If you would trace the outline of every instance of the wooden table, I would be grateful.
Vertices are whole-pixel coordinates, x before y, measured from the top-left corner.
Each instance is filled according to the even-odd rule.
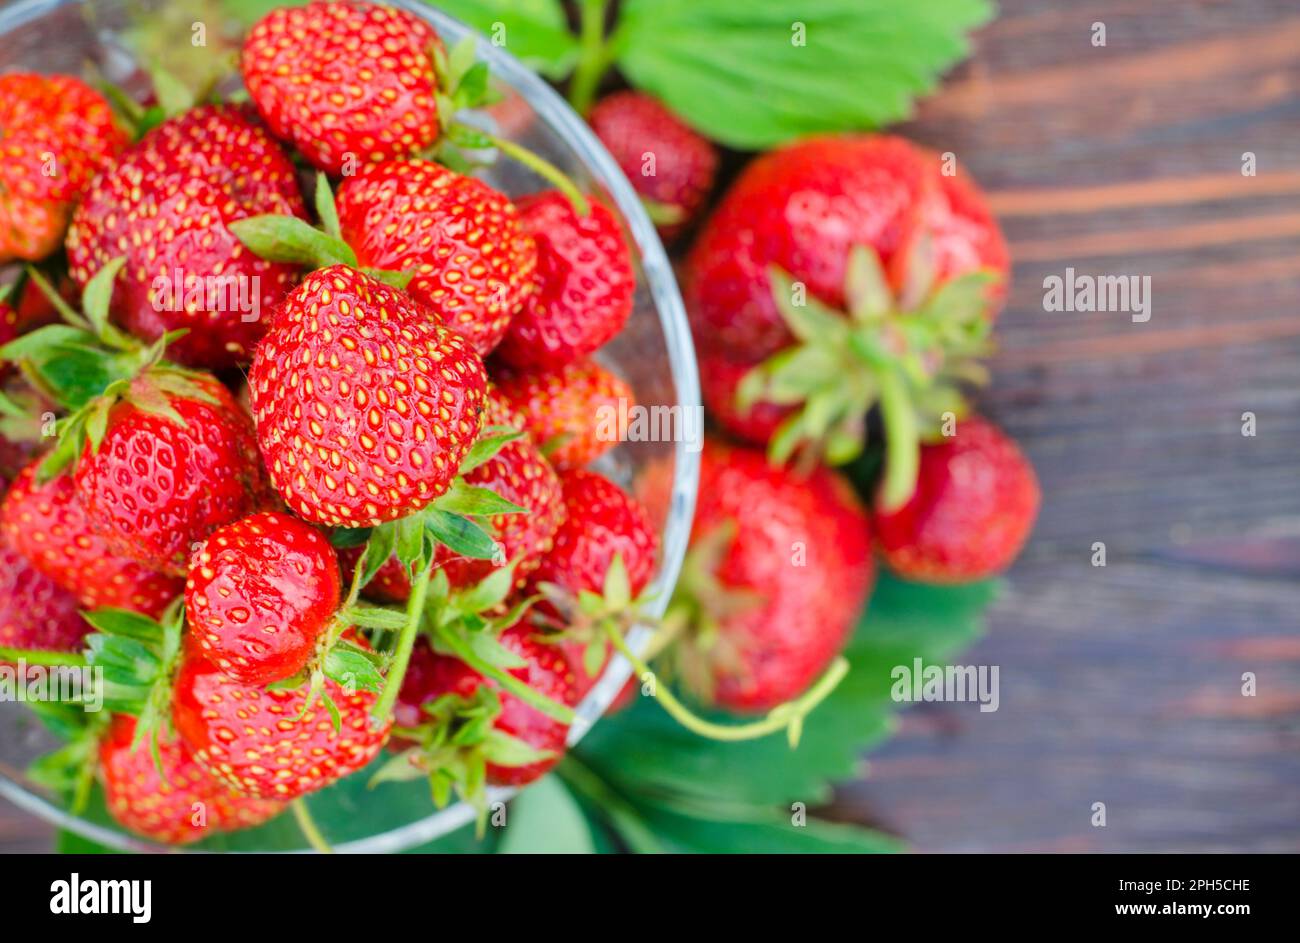
[[[840,811],[880,823],[931,851],[1300,851],[1300,8],[1291,0],[1002,1],[1002,17],[979,36],[976,54],[903,132],[958,158],[991,193],[1013,247],[1016,286],[1000,323],[1001,351],[984,408],[1024,444],[1043,478],[1044,507],[1034,539],[991,617],[989,636],[963,661],[1001,666],[1001,709],[981,715],[968,704],[906,713],[899,737],[876,754],[868,780],[844,789]],[[1046,313],[1043,280],[1068,268],[1087,275],[1150,275],[1151,320],[1136,324],[1128,313]],[[1242,673],[1257,674],[1258,696],[1242,697]],[[1106,803],[1107,827],[1091,826],[1092,803]],[[1091,566],[1092,544],[1106,543],[1107,566]],[[1090,44],[1096,21],[1106,24],[1106,46]],[[1255,413],[1257,435],[1242,436],[1244,412]],[[1257,176],[1241,174],[1246,151],[1255,154]]]
[[[900,735],[876,754],[867,781],[844,788],[837,811],[908,836],[921,851],[1074,850],[1087,851],[1300,850],[1300,274],[1300,10],[1292,0],[1089,0],[1003,0],[1001,18],[978,36],[976,53],[903,131],[956,158],[992,192],[1015,252],[1015,288],[1000,326],[1002,350],[984,408],[1023,442],[1043,477],[1045,505],[1035,538],[991,617],[990,634],[965,661],[1001,667],[1001,709],[989,715],[955,704],[905,713]],[[1135,324],[1128,313],[1045,313],[1042,280],[1069,267],[1084,275],[1150,275],[1154,301],[1150,321]],[[48,848],[49,829],[0,802],[0,851]],[[1259,678],[1256,698],[1239,694],[1246,670]],[[1106,803],[1107,827],[1090,826],[1094,802]],[[1089,563],[1096,540],[1108,547],[1104,570]],[[1242,413],[1255,413],[1258,435],[1242,437]],[[1246,150],[1256,154],[1257,176],[1240,173]],[[1106,24],[1106,46],[1091,45],[1095,22]]]

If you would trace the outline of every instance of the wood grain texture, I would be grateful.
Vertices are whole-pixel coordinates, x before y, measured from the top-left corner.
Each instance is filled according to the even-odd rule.
[[[983,407],[1022,441],[1043,478],[1044,506],[1036,534],[990,618],[990,635],[963,661],[1001,666],[1002,702],[997,713],[981,714],[970,705],[931,706],[906,712],[899,737],[873,756],[869,778],[842,791],[836,814],[880,824],[928,851],[1300,851],[1300,9],[1291,2],[1089,2],[1004,0],[1000,18],[979,35],[976,54],[903,132],[956,157],[989,190],[1013,247],[1016,283],[999,325],[1001,348]],[[1043,279],[1069,267],[1081,274],[1152,276],[1151,321],[1134,324],[1127,313],[1048,313],[1043,308]],[[1090,826],[1091,804],[1107,803],[1108,827]],[[1093,541],[1107,544],[1107,568],[1089,565]],[[1107,24],[1107,47],[1091,46],[1092,23]],[[1258,697],[1240,695],[1246,671],[1258,675]],[[1258,436],[1240,434],[1245,411],[1257,415]],[[1240,174],[1245,151],[1256,154],[1258,176]]]

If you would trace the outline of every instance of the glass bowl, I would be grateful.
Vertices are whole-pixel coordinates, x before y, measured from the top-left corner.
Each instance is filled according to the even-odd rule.
[[[596,468],[628,487],[653,468],[657,479],[672,467],[671,501],[657,512],[663,548],[648,610],[653,617],[662,615],[679,571],[688,540],[698,475],[698,431],[701,412],[696,364],[682,302],[666,253],[636,194],[608,153],[575,112],[543,81],[506,52],[479,37],[478,57],[486,61],[505,100],[485,113],[502,135],[522,143],[567,171],[586,191],[600,194],[621,217],[636,255],[638,281],[634,312],[625,330],[598,357],[627,380],[642,407],[677,410],[656,415],[678,417],[668,441],[623,441]],[[221,54],[221,5],[210,0],[77,2],[73,0],[20,0],[0,8],[0,71],[67,72],[90,79],[100,75],[138,95],[149,88],[142,57],[177,55],[175,37],[159,33],[166,27],[185,37],[197,36],[200,23],[208,46],[195,48],[194,55]],[[462,803],[435,811],[425,783],[386,783],[368,790],[366,770],[308,799],[326,839],[339,851],[392,852],[427,843],[472,821],[474,811]],[[103,815],[73,816],[25,778],[22,771],[32,759],[58,744],[20,703],[0,703],[0,796],[64,829],[113,848],[137,851],[169,850],[123,832]],[[306,850],[288,813],[256,829],[213,837],[189,848],[201,850]],[[629,664],[617,657],[578,709],[569,742],[579,740],[604,711],[629,676]],[[548,186],[529,171],[502,158],[480,176],[516,197]],[[429,5],[414,0],[390,2],[431,22],[449,48],[472,31]],[[634,648],[644,643],[649,630],[642,626],[629,638]],[[493,789],[489,801],[504,801],[513,792]]]

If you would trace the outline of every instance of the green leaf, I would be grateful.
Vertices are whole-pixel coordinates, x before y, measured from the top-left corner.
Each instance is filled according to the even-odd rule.
[[[110,305],[116,277],[126,262],[126,255],[121,255],[104,264],[94,276],[87,283],[83,291],[82,302],[83,309],[98,337],[104,338],[109,323]]]
[[[507,824],[499,849],[501,854],[589,854],[595,851],[591,833],[580,807],[557,776],[548,775],[532,785],[510,803]]]
[[[762,150],[807,134],[875,128],[910,116],[913,99],[933,89],[940,75],[968,53],[967,32],[992,18],[993,5],[985,0],[929,0],[899,4],[896,0],[736,0],[625,0],[612,43],[619,68],[633,85],[654,95],[702,133],[739,150]]]
[[[513,587],[515,571],[514,563],[496,569],[482,580],[465,590],[456,594],[457,607],[461,612],[480,613],[504,602]]]
[[[164,636],[164,629],[160,623],[141,614],[128,610],[106,607],[83,612],[83,617],[93,626],[102,633],[132,639],[151,644],[162,645]]]
[[[494,45],[500,45],[530,67],[549,78],[560,79],[570,72],[577,60],[579,43],[569,31],[561,0],[437,0],[434,5],[478,30]]]
[[[509,443],[524,437],[524,431],[498,426],[483,430],[459,466],[458,474],[462,476],[489,461],[494,457]]]
[[[456,478],[452,483],[448,491],[434,502],[437,509],[454,514],[478,517],[488,517],[500,514],[519,513],[529,513],[527,509],[504,498],[488,488],[470,485],[460,478]]]
[[[436,508],[428,508],[421,515],[428,532],[434,539],[462,555],[474,559],[492,559],[496,553],[497,545],[490,534],[469,518]]]
[[[195,104],[194,92],[175,76],[160,66],[155,66],[149,70],[157,102],[167,117],[179,115],[192,108]]]
[[[352,689],[373,692],[379,692],[383,686],[383,676],[371,659],[361,652],[340,644],[329,651],[324,662],[324,674],[339,684]]]
[[[327,175],[322,172],[317,175],[314,198],[315,208],[325,233],[334,238],[342,241],[341,227],[338,216],[334,195]]]
[[[643,821],[670,850],[692,853],[715,854],[831,854],[896,853],[906,850],[900,840],[860,826],[828,822],[809,817],[803,825],[794,825],[788,811],[784,814],[762,810],[735,809],[730,818],[724,817],[727,807],[701,814],[666,803],[644,802],[637,805]]]
[[[356,268],[357,258],[352,249],[340,239],[316,229],[305,221],[296,217],[279,215],[261,215],[247,218],[228,224],[228,228],[253,253],[266,260],[319,268],[342,263]]]

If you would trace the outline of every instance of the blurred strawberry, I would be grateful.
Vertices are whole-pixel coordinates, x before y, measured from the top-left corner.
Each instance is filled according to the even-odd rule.
[[[91,628],[80,615],[77,599],[32,566],[24,555],[0,539],[0,647],[67,652],[76,651]]]
[[[688,126],[656,99],[642,92],[627,90],[608,95],[591,110],[588,121],[645,203],[649,214],[665,241],[676,237],[700,210],[712,187],[719,160],[716,148],[706,139]]]

